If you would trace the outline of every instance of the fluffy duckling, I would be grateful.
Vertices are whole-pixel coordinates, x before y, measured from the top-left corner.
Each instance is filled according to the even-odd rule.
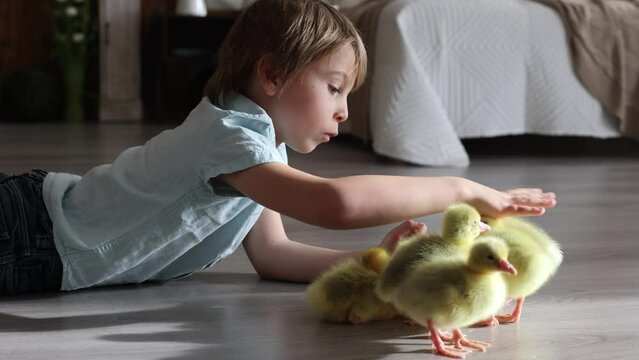
[[[321,275],[308,286],[307,293],[307,299],[313,312],[322,319],[329,322],[358,324],[375,320],[393,319],[397,314],[393,305],[380,300],[376,294],[375,289],[380,273],[388,262],[390,256],[384,248],[375,247],[365,251],[360,259],[347,259],[339,263]]]
[[[506,286],[499,272],[516,275],[517,271],[508,261],[508,247],[501,238],[485,236],[475,242],[468,256],[442,257],[428,261],[419,261],[398,285],[397,294],[393,303],[399,311],[414,321],[427,327],[430,331],[433,344],[437,353],[454,358],[463,358],[466,351],[463,345],[483,351],[491,344],[465,339],[459,328],[470,325],[495,313],[503,304],[506,298]],[[447,348],[443,343],[448,340],[440,330],[454,329],[452,340],[455,344],[455,348]]]
[[[513,299],[517,299],[515,307],[511,314],[495,316],[500,323],[513,323],[519,320],[523,306],[525,297],[531,295],[541,288],[557,270],[563,259],[563,255],[558,243],[537,225],[520,218],[512,217],[497,219],[486,219],[493,229],[481,236],[496,236],[502,238],[507,244],[510,250],[508,260],[518,269],[519,275],[515,277],[509,276],[504,277],[507,287],[507,297]]]
[[[419,261],[424,261],[441,256],[455,256],[463,253],[467,254],[475,239],[481,232],[490,229],[487,225],[481,222],[481,217],[475,208],[467,204],[456,204],[448,207],[444,213],[441,235],[433,233],[419,234],[408,238],[401,241],[386,268],[382,273],[376,290],[381,299],[388,302],[392,302],[396,294],[397,284],[409,273],[411,268]]]

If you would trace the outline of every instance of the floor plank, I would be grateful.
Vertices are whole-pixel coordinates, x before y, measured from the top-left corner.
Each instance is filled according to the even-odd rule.
[[[115,359],[435,359],[423,329],[391,321],[352,326],[325,324],[313,318],[305,302],[305,285],[260,280],[240,250],[215,267],[184,280],[137,286],[122,286],[45,296],[32,296],[0,300],[0,359]],[[469,354],[467,359],[635,359],[639,346],[639,162],[634,157],[474,157],[470,168],[429,168],[412,166],[379,158],[354,141],[343,140],[322,146],[306,157],[289,152],[291,165],[321,176],[331,177],[370,173],[422,176],[453,175],[467,177],[494,187],[539,186],[558,193],[559,206],[536,220],[560,241],[565,252],[565,259],[557,275],[537,294],[528,299],[521,323],[486,329],[468,329],[467,336],[494,343],[488,352]],[[92,124],[73,126],[57,124],[0,124],[0,172],[17,173],[33,168],[82,174],[93,166],[111,162],[124,148],[141,144],[150,137],[162,131],[161,127],[123,124]],[[303,242],[343,249],[361,248],[376,244],[392,225],[359,230],[339,231],[325,230],[285,218],[288,236]],[[440,215],[421,218],[432,229],[439,229]]]

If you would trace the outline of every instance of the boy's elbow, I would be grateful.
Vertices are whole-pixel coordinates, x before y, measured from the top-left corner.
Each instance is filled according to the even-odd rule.
[[[271,259],[267,254],[273,254],[273,250],[264,248],[261,248],[257,254],[250,254],[249,258],[254,269],[257,274],[261,279],[270,280],[279,280],[277,274],[277,269],[275,268],[278,264]]]
[[[254,268],[257,274],[261,279],[266,280],[277,280],[268,270],[263,267],[259,266],[254,266]]]

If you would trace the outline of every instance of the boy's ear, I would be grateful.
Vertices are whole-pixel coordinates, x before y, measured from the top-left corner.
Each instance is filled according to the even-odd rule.
[[[263,55],[258,61],[256,68],[256,74],[258,82],[260,86],[265,93],[270,96],[275,96],[279,91],[281,82],[278,76],[276,75],[272,65],[272,55]]]

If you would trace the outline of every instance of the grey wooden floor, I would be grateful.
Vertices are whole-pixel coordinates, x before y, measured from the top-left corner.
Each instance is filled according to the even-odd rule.
[[[0,299],[0,359],[318,359],[436,359],[422,329],[394,321],[351,326],[319,323],[310,313],[305,302],[305,285],[259,280],[241,250],[213,268],[184,280],[152,285],[114,287],[45,296]],[[542,290],[527,301],[521,323],[486,329],[467,329],[469,337],[492,342],[494,346],[486,353],[470,353],[467,359],[637,359],[639,345],[639,158],[493,158],[474,158],[470,169],[421,168],[382,160],[353,142],[338,141],[322,146],[312,154],[303,156],[290,153],[292,165],[321,176],[335,176],[373,173],[415,175],[460,175],[499,188],[522,186],[541,186],[558,194],[559,206],[537,221],[560,241],[565,251],[565,260],[557,275]],[[20,125],[0,124],[0,172],[17,173],[33,168],[81,173],[96,165],[110,162],[124,148],[142,143],[162,129],[156,127],[132,125]],[[285,218],[289,236],[303,242],[344,249],[363,248],[377,243],[391,226],[349,231],[328,231]],[[422,219],[433,229],[438,229],[440,217],[436,215]]]

